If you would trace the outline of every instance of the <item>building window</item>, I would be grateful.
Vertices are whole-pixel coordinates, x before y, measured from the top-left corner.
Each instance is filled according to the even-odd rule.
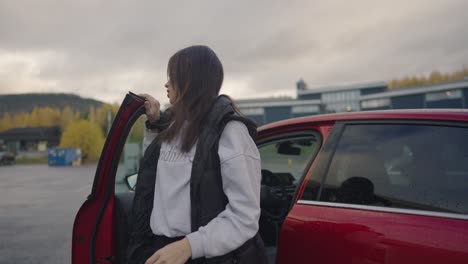
[[[354,101],[358,99],[360,95],[359,91],[348,91],[344,92],[340,92],[324,93],[322,96],[322,101],[325,103],[344,102],[350,101]]]
[[[324,112],[328,113],[339,112],[343,112],[360,111],[359,103],[360,93],[359,89],[354,91],[350,91],[334,92],[324,93],[322,96],[322,103],[326,106],[326,110]]]
[[[316,105],[304,105],[300,106],[293,106],[292,109],[292,113],[315,113],[319,112],[319,107]]]
[[[432,101],[437,101],[451,99],[455,99],[462,98],[462,94],[461,90],[451,90],[447,91],[433,93],[429,93],[425,95],[425,100],[429,102]]]
[[[382,99],[378,99],[362,101],[361,104],[362,108],[364,109],[375,108],[386,107],[390,106],[390,99],[388,98],[384,98]]]
[[[325,112],[328,113],[346,112],[357,111],[359,110],[359,105],[357,102],[349,101],[351,102],[346,102],[332,103],[326,104],[326,108]]]
[[[242,108],[244,109],[240,109],[242,113],[242,114],[247,115],[263,115],[264,113],[264,108]]]

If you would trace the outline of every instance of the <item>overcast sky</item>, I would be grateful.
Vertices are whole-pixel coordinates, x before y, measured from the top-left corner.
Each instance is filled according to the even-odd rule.
[[[167,102],[165,88],[167,59],[177,50],[193,44],[206,44],[218,54],[225,68],[225,79],[222,92],[237,98],[280,96],[295,96],[295,82],[302,77],[312,87],[386,80],[407,75],[426,74],[435,68],[445,72],[468,66],[468,0],[450,0],[334,1],[330,0],[276,1],[237,0],[185,1],[84,0],[76,1],[52,0],[0,0],[0,94],[35,92],[59,92],[72,93],[108,102],[120,102],[127,91],[152,93],[163,103]]]

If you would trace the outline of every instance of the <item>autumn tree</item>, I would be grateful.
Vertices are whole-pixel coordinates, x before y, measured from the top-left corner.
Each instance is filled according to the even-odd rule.
[[[439,72],[441,71],[435,70],[434,72],[433,70],[429,76],[429,82],[432,83],[437,83],[442,82],[444,78],[443,79],[443,75]]]
[[[119,104],[103,104],[101,107],[96,110],[96,122],[101,128],[104,134],[107,134],[114,119],[117,113],[119,108]],[[108,117],[110,117],[110,122],[108,122]]]
[[[13,127],[12,124],[12,119],[10,114],[5,112],[0,120],[0,131],[2,131],[7,130]]]
[[[131,142],[136,142],[141,143],[143,140],[144,135],[145,123],[146,118],[141,118],[140,116],[140,118],[136,120],[135,124],[133,125],[129,135],[128,137],[128,141]]]
[[[389,82],[390,89],[395,89],[414,86],[419,86],[423,85],[434,84],[453,81],[458,81],[462,80],[468,76],[468,68],[463,67],[463,69],[449,73],[442,73],[437,70],[432,71],[428,76],[423,76],[425,75],[419,77],[415,76],[411,77],[406,77],[399,79],[394,79]]]
[[[75,116],[70,106],[67,106],[62,110],[60,118],[60,126],[63,131],[66,127],[67,127],[69,123],[73,122],[75,120]]]
[[[12,127],[23,127],[27,126],[27,125],[29,121],[29,113],[17,113],[12,116]]]
[[[63,132],[60,142],[60,147],[65,147],[80,148],[82,151],[83,159],[89,161],[94,161],[98,160],[102,150],[104,143],[104,136],[101,129],[98,125],[87,120],[81,120],[69,123]]]
[[[46,126],[56,126],[60,125],[60,116],[61,114],[59,110],[53,108],[47,107],[35,107],[31,113],[29,117],[27,125],[31,127]]]
[[[96,110],[94,106],[91,106],[89,107],[88,118],[87,118],[90,122],[95,123],[96,121]]]

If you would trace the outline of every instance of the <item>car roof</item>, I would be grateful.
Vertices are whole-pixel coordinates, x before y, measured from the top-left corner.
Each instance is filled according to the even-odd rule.
[[[468,122],[468,110],[462,109],[410,109],[408,110],[385,110],[371,111],[349,112],[333,114],[312,115],[310,116],[295,118],[274,122],[260,127],[258,131],[262,131],[284,126],[298,125],[308,123],[327,123],[341,121],[350,121],[357,120],[355,121],[370,120],[423,120]]]

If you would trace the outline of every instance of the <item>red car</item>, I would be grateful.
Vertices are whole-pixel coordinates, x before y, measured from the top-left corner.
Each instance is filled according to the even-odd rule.
[[[262,176],[260,233],[266,245],[272,263],[462,263],[468,263],[468,112],[461,110],[407,110],[351,113],[305,117],[283,121],[260,127],[257,143],[262,159]],[[143,100],[130,93],[125,99],[116,118],[100,159],[91,193],[77,214],[73,228],[72,263],[122,263],[128,236],[129,225],[128,216],[132,204],[137,158],[128,163],[140,149],[126,139],[133,124],[144,113]]]

